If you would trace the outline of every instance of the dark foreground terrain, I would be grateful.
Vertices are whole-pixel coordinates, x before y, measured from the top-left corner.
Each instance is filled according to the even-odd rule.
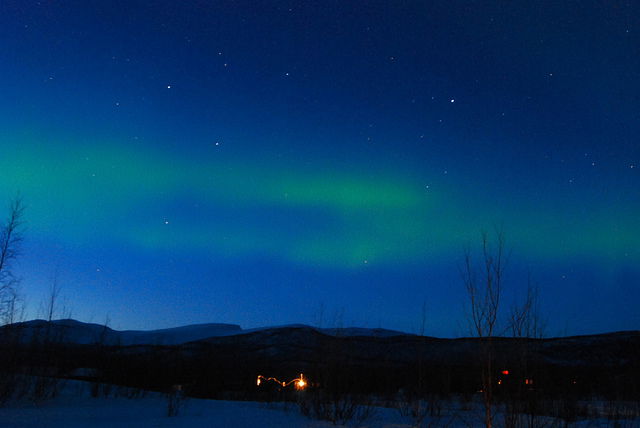
[[[66,320],[51,323],[34,321],[6,326],[0,330],[0,366],[5,380],[16,374],[42,375],[86,380],[163,391],[179,385],[192,397],[266,399],[282,392],[280,386],[272,382],[258,388],[256,381],[258,375],[288,379],[304,374],[309,389],[362,395],[393,396],[399,394],[471,394],[480,390],[482,368],[487,366],[487,355],[491,355],[491,372],[496,396],[507,395],[591,397],[595,396],[620,400],[640,401],[640,332],[634,331],[596,335],[545,339],[494,338],[489,344],[473,338],[443,339],[404,334],[385,330],[347,329],[318,329],[306,326],[295,326],[245,331],[236,326],[213,325],[218,335],[180,343],[174,333],[168,345],[143,343],[153,337],[158,344],[164,342],[160,334],[136,341],[132,337],[101,326]],[[207,329],[202,327],[197,335],[192,329],[179,332],[189,339],[207,334]]]

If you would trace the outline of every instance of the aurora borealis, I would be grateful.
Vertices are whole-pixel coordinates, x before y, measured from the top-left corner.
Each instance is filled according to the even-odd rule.
[[[10,1],[0,5],[0,78],[0,201],[20,193],[27,207],[27,228],[20,273],[33,317],[54,273],[58,271],[66,304],[78,320],[101,322],[108,315],[115,328],[158,328],[198,322],[231,322],[247,327],[293,323],[330,322],[415,331],[423,301],[427,302],[427,334],[449,336],[465,334],[459,266],[465,247],[478,244],[480,233],[502,224],[510,251],[506,302],[522,293],[528,273],[539,286],[542,308],[547,313],[549,334],[584,333],[638,328],[640,316],[633,302],[640,298],[640,142],[640,70],[638,10],[627,4],[588,2],[519,6],[493,2],[198,2],[52,2]]]

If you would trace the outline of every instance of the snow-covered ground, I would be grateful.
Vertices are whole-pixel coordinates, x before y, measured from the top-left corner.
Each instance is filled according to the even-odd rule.
[[[295,404],[230,401],[187,399],[178,416],[167,417],[167,399],[159,394],[149,393],[145,397],[129,399],[120,397],[93,398],[86,392],[75,388],[68,388],[60,397],[37,405],[31,402],[12,403],[0,409],[0,426],[4,428],[61,428],[114,427],[122,428],[169,427],[226,427],[230,428],[281,427],[295,428],[310,427],[331,427],[331,423],[311,420],[301,414]],[[372,420],[369,427],[402,427],[407,425],[388,424],[378,417],[378,421]],[[394,412],[387,410],[379,414],[389,413],[386,419],[395,417]]]
[[[106,398],[92,398],[89,393],[90,384],[78,381],[67,381],[58,398],[37,404],[29,401],[17,401],[0,408],[0,428],[64,428],[115,427],[121,428],[172,427],[178,428],[195,427],[256,428],[254,427],[325,428],[334,426],[329,422],[312,420],[301,414],[297,405],[293,403],[271,403],[190,399],[185,400],[178,416],[167,417],[167,398],[160,393],[147,393],[141,398],[126,398],[113,396]],[[420,426],[429,427],[469,427],[482,426],[482,414],[480,406],[462,406],[458,403],[443,403],[443,417],[436,419],[427,417]],[[396,408],[375,407],[369,418],[361,422],[351,421],[348,426],[374,428],[408,428],[416,425],[409,415],[403,416]],[[616,427],[627,428],[640,427],[640,419],[632,420],[610,421],[603,419],[589,419],[568,425],[575,428],[600,427]],[[562,421],[545,418],[541,421],[546,427],[563,426]],[[503,427],[502,415],[497,413],[495,427]]]
[[[94,398],[90,396],[91,383],[79,381],[65,381],[57,398],[38,403],[24,399],[6,404],[0,408],[0,428],[76,428],[99,427],[137,428],[154,427],[226,427],[230,428],[281,427],[294,428],[311,427],[318,428],[334,426],[330,423],[312,420],[301,414],[296,403],[274,403],[210,400],[188,398],[183,401],[178,416],[167,417],[168,399],[162,393],[146,392],[139,398],[128,398],[115,396],[117,388],[113,387],[111,397]],[[402,423],[401,418],[395,409],[376,409],[366,426],[373,428],[392,427],[397,428],[410,426]]]
[[[32,405],[21,405],[0,409],[0,426],[8,428],[58,428],[117,427],[121,428],[168,427],[293,427],[319,427],[327,425],[313,422],[293,410],[288,412],[279,409],[270,409],[265,404],[252,402],[237,402],[190,399],[180,415],[173,417],[166,417],[166,400],[160,397],[136,399],[117,398],[97,399],[86,397],[81,398],[65,397],[38,406]]]

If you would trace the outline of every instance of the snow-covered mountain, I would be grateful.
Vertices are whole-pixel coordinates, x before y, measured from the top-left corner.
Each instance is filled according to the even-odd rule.
[[[212,337],[240,334],[242,330],[239,325],[214,323],[189,325],[180,327],[145,331],[137,330],[118,331],[103,325],[82,322],[71,319],[63,319],[50,322],[42,320],[34,320],[11,325],[13,331],[17,331],[22,341],[27,342],[37,340],[41,341],[46,340],[58,342],[80,344],[84,345],[89,344],[118,345],[126,346],[133,345],[177,345]]]
[[[86,323],[71,319],[63,319],[49,322],[42,320],[34,320],[13,324],[11,329],[18,332],[22,342],[49,340],[62,343],[116,345],[126,346],[137,345],[176,345],[213,338],[246,334],[275,329],[300,328],[311,329],[326,335],[338,337],[389,337],[406,335],[406,333],[378,328],[372,329],[355,327],[341,328],[317,328],[304,325],[291,325],[250,329],[243,330],[239,325],[218,323],[197,324],[165,329],[151,330],[126,330],[120,331],[112,329],[106,326],[93,323]]]

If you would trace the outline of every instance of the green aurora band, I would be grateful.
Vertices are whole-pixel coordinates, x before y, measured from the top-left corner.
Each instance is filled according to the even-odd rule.
[[[264,162],[257,159],[188,158],[144,146],[126,146],[107,141],[88,144],[62,143],[49,144],[23,140],[20,144],[8,139],[0,143],[1,198],[7,200],[18,191],[28,206],[29,233],[82,246],[101,241],[147,251],[207,251],[214,257],[239,258],[249,256],[273,257],[287,262],[333,269],[348,269],[371,265],[413,264],[458,255],[463,247],[478,240],[479,232],[509,220],[504,226],[511,248],[532,257],[557,259],[586,258],[640,262],[640,255],[635,244],[640,241],[640,227],[633,213],[640,212],[638,204],[627,203],[610,210],[591,211],[586,215],[566,216],[566,207],[549,204],[518,203],[490,205],[481,201],[492,195],[470,192],[463,183],[441,182],[426,187],[420,174],[386,168],[374,174],[351,169],[321,168],[306,169],[287,160]],[[295,225],[272,223],[272,213],[281,213],[298,220]],[[239,215],[218,217],[217,211],[233,212]]]

